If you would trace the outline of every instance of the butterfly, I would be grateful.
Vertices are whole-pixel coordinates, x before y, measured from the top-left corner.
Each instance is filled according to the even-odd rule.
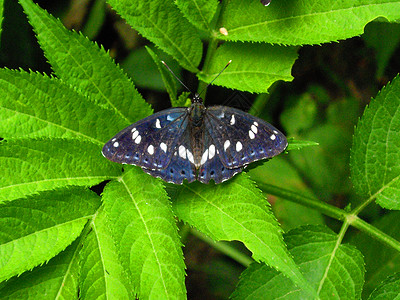
[[[143,119],[129,126],[121,131],[105,144],[102,150],[103,156],[114,162],[139,166],[148,174],[174,184],[182,184],[185,178],[189,183],[197,180],[203,183],[208,183],[212,179],[216,184],[226,181],[242,171],[247,165],[255,161],[272,158],[285,150],[288,144],[285,136],[277,129],[270,124],[241,110],[225,106],[214,106],[206,108],[199,95],[195,94],[190,107],[177,107],[164,110]]]

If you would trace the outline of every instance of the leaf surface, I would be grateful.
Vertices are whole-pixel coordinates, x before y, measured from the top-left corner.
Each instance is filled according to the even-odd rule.
[[[243,242],[248,249],[253,253],[253,258],[257,261],[262,261],[270,265],[290,278],[300,287],[305,290],[311,290],[308,286],[288,252],[283,241],[280,228],[265,198],[245,174],[241,174],[228,182],[216,185],[205,185],[197,183],[188,185],[184,184],[182,188],[178,189],[174,198],[173,207],[178,217],[216,241],[224,240],[228,241],[237,240]]]
[[[353,145],[351,151],[351,158],[350,162],[352,179],[356,192],[363,196],[376,198],[377,203],[383,207],[389,209],[400,209],[400,79],[398,75],[384,88],[380,92],[365,110],[361,119],[357,125],[353,139]]]
[[[81,93],[93,99],[100,105],[106,108],[113,110],[129,124],[147,116],[152,113],[150,106],[145,102],[132,83],[119,67],[117,67],[108,54],[102,49],[82,35],[68,30],[63,26],[61,22],[50,15],[30,0],[19,0],[28,16],[30,22],[34,28],[40,45],[43,50],[55,73],[59,78],[75,88]]]
[[[277,80],[292,81],[291,69],[297,57],[297,49],[293,47],[274,46],[266,44],[234,43],[225,43],[218,48],[214,56],[206,73],[199,73],[198,78],[203,81],[209,83],[217,76],[230,59],[232,62],[229,66],[212,84],[239,90],[260,93],[268,92],[268,88]]]
[[[2,167],[2,175],[0,178],[0,201],[11,200],[42,191],[73,185],[86,186],[92,186],[110,178],[118,176],[121,171],[121,167],[105,159],[101,154],[101,148],[96,144],[76,140],[54,139],[44,139],[40,140],[26,139],[19,139],[11,141],[0,141],[0,164]]]
[[[200,62],[202,53],[202,44],[196,29],[185,19],[173,1],[149,0],[107,0],[108,3],[135,29],[141,34],[177,60],[181,66],[192,72],[198,72],[197,66]]]
[[[183,299],[187,296],[184,281],[185,274],[181,244],[177,232],[176,223],[170,207],[170,203],[161,183],[161,181],[150,177],[138,168],[130,168],[119,180],[108,183],[103,193],[106,214],[110,224],[112,224],[112,231],[119,258],[131,281],[133,291],[139,298],[148,299]]]
[[[175,0],[175,3],[184,15],[189,21],[191,23],[196,27],[202,30],[206,31],[211,32],[210,23],[214,16],[216,12],[219,2],[216,0],[191,0],[187,1],[183,0]]]
[[[0,237],[0,281],[4,280],[19,274],[47,261],[64,249],[79,235],[87,221],[94,213],[100,204],[100,198],[93,192],[80,188],[72,188],[70,189],[47,192],[24,199],[20,199],[2,204],[0,208],[0,228],[1,232]]]
[[[289,249],[300,269],[306,278],[313,286],[321,299],[360,299],[363,282],[364,270],[364,266],[362,254],[356,249],[349,245],[343,245],[337,244],[337,235],[326,227],[309,225],[292,230],[284,236]],[[307,295],[281,274],[263,264],[252,264],[242,275],[238,287],[231,297],[234,299],[263,299],[267,294],[269,299],[309,299]]]
[[[286,0],[274,1],[267,7],[263,7],[258,0],[249,1],[233,0],[228,2],[227,6],[222,16],[222,23],[228,32],[227,36],[221,35],[221,39],[233,41],[252,41],[291,45],[318,44],[346,39],[362,34],[366,24],[379,17],[383,17],[390,21],[394,21],[400,18],[400,2],[396,0],[380,0],[376,1],[366,0],[345,0],[341,1],[327,0],[322,3],[318,0],[296,1]]]

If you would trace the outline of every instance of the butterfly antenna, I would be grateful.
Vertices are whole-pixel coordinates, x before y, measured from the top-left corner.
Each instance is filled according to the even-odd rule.
[[[170,68],[164,61],[161,61],[164,65],[169,71],[182,85],[183,86],[192,94],[194,93],[180,80]]]
[[[229,60],[227,64],[225,66],[215,77],[208,85],[207,83],[207,86],[203,88],[203,89],[199,94],[200,96],[203,92],[203,91],[207,89],[208,87],[209,86],[216,80],[225,69],[229,66],[232,61],[233,60]]]

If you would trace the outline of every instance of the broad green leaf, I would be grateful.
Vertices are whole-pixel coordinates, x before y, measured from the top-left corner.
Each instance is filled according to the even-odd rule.
[[[391,276],[381,283],[373,292],[368,299],[371,300],[387,300],[392,299],[396,300],[400,299],[400,273],[396,273],[395,275]]]
[[[166,90],[170,96],[171,102],[174,102],[176,98],[177,94],[177,90],[176,83],[177,81],[169,71],[162,63],[157,54],[148,47],[146,47],[147,52],[149,53],[157,67],[159,72],[160,73],[165,86]]]
[[[127,277],[118,260],[118,256],[111,235],[103,209],[101,209],[94,218],[91,223],[91,230],[86,237],[84,241],[84,245],[80,254],[80,295],[82,299],[132,299],[131,290]]]
[[[349,245],[342,245],[338,244],[338,236],[326,227],[309,225],[292,230],[285,235],[285,240],[291,253],[304,276],[311,284],[321,299],[360,299],[363,282],[364,272],[364,264],[362,254],[356,249]],[[263,264],[252,264],[242,275],[238,287],[231,297],[234,299],[310,299],[308,295],[306,294],[281,274]]]
[[[2,169],[2,175],[0,178],[0,201],[11,200],[42,191],[49,190],[70,185],[88,186],[92,186],[110,178],[118,176],[122,167],[109,161],[102,156],[99,145],[84,141],[60,139],[44,139],[40,140],[24,139],[19,140],[5,141],[0,141],[0,165]]]
[[[291,279],[301,288],[305,290],[311,290],[287,251],[281,235],[281,230],[265,198],[245,174],[241,174],[228,182],[216,185],[206,185],[198,183],[192,184],[185,184],[179,189],[173,201],[173,207],[178,217],[216,241],[224,240],[228,241],[237,240],[243,242],[248,249],[253,253],[253,258],[258,261],[262,261],[280,271]]]
[[[183,16],[172,0],[165,1],[159,0],[107,0],[108,3],[135,29],[141,34],[177,60],[181,66],[192,72],[198,72],[197,66],[200,62],[202,54],[202,44],[197,31]]]
[[[265,187],[269,185],[284,187],[287,189],[315,198],[315,196],[304,180],[304,179],[297,171],[285,158],[286,155],[280,155],[253,168],[249,166],[250,169],[247,173],[253,181],[255,180],[260,189],[267,195],[269,191]],[[279,198],[272,196],[268,197],[269,202],[273,203],[272,209],[282,228],[286,231],[303,225],[312,224],[325,224],[322,215],[317,211],[296,203],[289,201],[284,198]]]
[[[353,144],[351,152],[351,169],[352,179],[356,192],[363,196],[376,198],[377,203],[383,207],[390,209],[400,209],[400,135],[400,80],[398,75],[393,81],[383,88],[376,97],[365,110],[363,115],[357,125],[353,139]]]
[[[150,106],[145,102],[132,83],[119,67],[117,67],[107,53],[85,37],[80,34],[67,30],[58,19],[57,20],[30,0],[19,0],[28,16],[30,22],[34,28],[39,42],[56,75],[65,82],[75,88],[81,93],[93,99],[100,105],[106,108],[114,110],[122,118],[128,123],[132,123],[137,120],[147,116],[152,113]]]
[[[229,60],[233,60],[229,67],[215,80],[213,84],[239,90],[260,93],[267,92],[272,83],[278,80],[288,81],[292,81],[291,69],[297,57],[297,50],[293,47],[274,46],[266,44],[236,43],[225,43],[217,49],[215,55],[211,61],[209,69],[204,73],[199,73],[198,78],[206,83],[211,82],[227,63]]]
[[[398,47],[400,43],[400,23],[376,22],[372,22],[366,26],[363,38],[368,46],[373,48],[375,50],[377,67],[376,75],[378,78],[383,76],[390,59]]]
[[[78,299],[78,280],[79,276],[78,252],[81,244],[76,240],[62,252],[53,258],[46,264],[36,267],[32,271],[28,271],[17,277],[14,277],[7,281],[0,289],[0,299],[36,299],[45,295],[50,299],[71,300]]]
[[[175,3],[184,15],[189,21],[191,23],[198,28],[205,31],[211,32],[212,30],[210,26],[210,23],[214,16],[216,12],[219,2],[216,0],[191,0],[187,1],[183,0],[175,0]]]
[[[43,193],[26,198],[20,199],[0,205],[0,282],[11,277],[19,274],[47,261],[64,249],[79,235],[87,221],[95,212],[100,204],[100,198],[94,193],[82,188],[73,188]]]
[[[330,0],[322,2],[318,0],[298,1],[294,2],[289,0],[272,1],[268,7],[261,7],[259,0],[245,1],[233,0],[228,2],[226,8],[223,13],[221,22],[228,31],[228,36],[221,35],[220,38],[232,41],[253,41],[273,43],[288,45],[318,44],[346,39],[362,34],[366,24],[380,16],[392,21],[400,18],[400,4],[398,0],[380,0],[376,1],[366,0],[346,0],[342,1]]]
[[[130,168],[119,180],[108,183],[103,192],[103,199],[105,206],[105,210],[113,235],[119,257],[123,267],[130,277],[134,292],[140,299],[166,299],[173,298],[181,299],[185,298],[186,292],[184,282],[185,273],[181,245],[177,232],[176,223],[172,213],[170,203],[160,180],[154,179],[138,168]]]
[[[392,248],[384,245],[379,241],[373,239],[367,234],[361,232],[351,240],[351,243],[357,247],[362,253],[364,255],[366,268],[366,275],[363,293],[363,299],[366,299],[368,296],[378,285],[382,281],[390,275],[400,270],[400,253]],[[381,219],[373,223],[374,226],[395,239],[400,240],[400,222],[398,222],[400,216],[400,212],[395,211],[387,214],[383,215]]]
[[[5,69],[0,69],[0,119],[0,136],[4,138],[36,137],[54,137],[77,138],[101,145],[115,134],[115,128],[123,128],[129,125],[126,121],[112,111],[100,107],[56,78],[50,78],[45,75],[20,71],[13,71]],[[107,124],[114,124],[108,127]]]

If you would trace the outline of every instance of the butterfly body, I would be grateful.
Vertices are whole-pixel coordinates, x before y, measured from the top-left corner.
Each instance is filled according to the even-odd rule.
[[[270,124],[258,118],[237,109],[224,106],[205,107],[200,97],[196,94],[189,108],[183,107],[172,108],[156,113],[125,128],[104,145],[102,152],[107,159],[119,163],[136,165],[141,167],[146,172],[155,177],[159,177],[168,182],[179,184],[185,179],[191,182],[198,180],[206,184],[212,179],[216,184],[229,179],[241,171],[250,163],[258,160],[270,158],[279,154],[287,147],[287,141],[285,136]]]

